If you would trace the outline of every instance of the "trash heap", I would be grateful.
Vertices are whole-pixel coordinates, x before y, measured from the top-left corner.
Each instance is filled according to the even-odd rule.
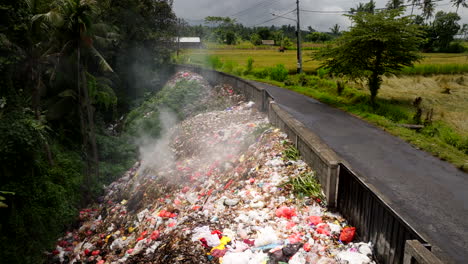
[[[121,178],[108,186],[102,202],[80,212],[79,227],[60,238],[54,251],[50,253],[49,263],[194,263],[261,264],[286,263],[294,264],[317,263],[373,263],[371,244],[354,242],[355,231],[340,215],[327,211],[320,195],[312,196],[302,195],[300,199],[295,196],[295,189],[291,187],[291,179],[304,176],[313,177],[314,171],[300,159],[291,159],[285,154],[292,146],[283,132],[268,125],[268,121],[263,114],[257,111],[253,102],[245,102],[225,84],[214,89],[219,94],[230,99],[233,105],[222,110],[204,112],[187,119],[170,130],[170,148],[173,152],[160,155],[173,155],[163,164],[142,168],[142,161],[137,163]],[[192,73],[183,72],[180,77],[194,76],[199,77]]]

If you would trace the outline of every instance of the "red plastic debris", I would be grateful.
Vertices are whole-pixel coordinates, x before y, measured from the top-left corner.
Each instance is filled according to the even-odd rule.
[[[172,213],[170,212],[165,210],[161,210],[158,215],[159,217],[166,218],[172,218],[178,216],[174,213]]]
[[[309,243],[305,243],[303,247],[303,249],[307,252],[309,252],[311,249],[311,245]]]
[[[215,257],[221,258],[222,257],[225,255],[228,249],[226,248],[222,250],[218,249],[214,249],[211,253],[212,256]]]
[[[96,256],[100,254],[100,251],[98,250],[94,250],[96,251],[92,251],[91,255],[94,256]]]
[[[356,229],[355,227],[346,227],[342,229],[339,239],[344,243],[349,243],[353,241],[355,235]]]
[[[292,217],[297,215],[294,208],[290,208],[285,206],[282,206],[276,210],[276,216],[279,217],[283,217],[289,219],[293,218]]]
[[[288,237],[288,240],[290,244],[294,244],[300,242],[302,239],[302,237],[300,233],[295,233],[297,234],[293,234]]]
[[[140,235],[137,239],[137,241],[143,240],[145,237],[147,233],[147,231],[145,231],[140,234]]]
[[[69,243],[67,242],[68,241],[62,240],[58,242],[58,245],[63,248],[67,246]]]
[[[182,189],[182,193],[187,193],[190,189],[190,187],[186,186]]]
[[[294,228],[292,227],[296,226],[296,223],[295,223],[291,221],[287,223],[286,228],[289,229]]]
[[[319,224],[317,227],[316,232],[319,234],[321,234],[329,236],[331,231],[329,226],[327,225],[329,224]]]
[[[155,240],[159,238],[160,234],[161,233],[157,230],[156,230],[152,232],[150,238],[152,239],[150,240]]]
[[[248,245],[250,246],[254,246],[255,242],[255,240],[245,239],[244,238],[243,242]]]
[[[228,189],[233,182],[233,179],[232,179],[224,186],[224,190]]]
[[[310,222],[314,225],[316,226],[321,223],[323,223],[322,218],[319,216],[311,216],[308,218],[309,222]]]
[[[207,245],[207,240],[204,238],[200,238],[202,239],[199,239],[202,244],[205,248],[209,248],[208,243]]]
[[[212,234],[217,234],[220,240],[222,237],[222,232],[218,230],[215,230],[210,233]]]
[[[59,253],[59,251],[57,250],[55,250],[53,251],[52,252],[53,255],[58,255]]]
[[[86,256],[90,254],[90,250],[89,249],[85,249],[84,251],[84,255],[86,255]]]
[[[130,254],[135,250],[132,248],[130,249],[129,250],[128,248],[127,253]]]

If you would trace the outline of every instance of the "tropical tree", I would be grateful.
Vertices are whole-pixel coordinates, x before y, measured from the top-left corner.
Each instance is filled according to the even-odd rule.
[[[454,7],[455,5],[456,7],[456,13],[458,13],[458,10],[460,6],[467,8],[468,8],[468,2],[465,0],[451,0],[451,1]]]
[[[447,13],[440,11],[436,13],[434,20],[432,24],[432,29],[435,35],[434,38],[434,44],[438,49],[443,51],[447,50],[450,44],[453,40],[455,36],[461,28],[458,22],[461,18],[457,13],[451,12]]]
[[[399,71],[405,66],[411,66],[416,61],[420,59],[418,53],[418,47],[422,40],[419,26],[415,25],[410,17],[400,17],[403,10],[384,10],[375,14],[364,12],[359,12],[354,15],[348,15],[354,24],[350,31],[345,33],[337,40],[335,45],[322,50],[315,57],[323,60],[321,67],[329,69],[331,73],[341,76],[343,75],[353,79],[367,79],[372,101],[374,103],[379,88],[382,81],[381,76],[386,73],[394,73]]]
[[[459,34],[463,36],[461,37],[465,40],[467,40],[468,32],[468,24],[464,23],[466,24],[463,24],[462,28],[460,29]]]
[[[87,158],[88,164],[88,168],[86,186],[90,188],[92,180],[91,175],[98,175],[99,172],[98,167],[99,160],[96,139],[93,111],[86,80],[87,64],[89,59],[95,59],[102,70],[112,72],[114,71],[103,57],[96,49],[93,44],[93,17],[97,10],[95,0],[57,0],[52,3],[52,8],[49,12],[37,15],[33,17],[33,21],[42,21],[50,25],[53,30],[54,37],[58,41],[53,43],[53,47],[59,54],[59,59],[75,56],[76,70],[76,90],[67,92],[78,99],[79,114],[81,131],[83,141],[83,145],[86,151],[93,159]]]
[[[332,34],[336,36],[339,35],[340,35],[340,26],[337,24],[336,23],[333,27],[329,28]]]
[[[402,6],[404,2],[404,0],[389,0],[386,6],[389,9],[396,9],[402,7]]]
[[[427,20],[432,17],[435,10],[435,5],[433,0],[422,0],[422,7],[421,5],[422,10],[422,14],[426,19]]]
[[[411,10],[411,15],[413,15],[414,9],[414,8],[416,5],[420,5],[421,4],[421,0],[408,0],[409,4],[410,2],[412,7]]]
[[[355,7],[357,8],[352,8],[350,9],[350,13],[353,14],[360,12],[364,12],[373,13],[375,12],[376,5],[374,0],[371,0],[367,3],[360,3]]]

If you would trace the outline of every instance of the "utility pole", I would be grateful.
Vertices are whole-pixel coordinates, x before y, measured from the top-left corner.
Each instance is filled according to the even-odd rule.
[[[301,42],[301,38],[300,19],[300,15],[299,0],[296,1],[297,7],[297,73],[302,73],[302,61]]]
[[[177,23],[177,50],[176,54],[177,58],[179,57],[180,47],[181,27],[180,29],[181,25],[181,20],[182,19],[178,18]]]

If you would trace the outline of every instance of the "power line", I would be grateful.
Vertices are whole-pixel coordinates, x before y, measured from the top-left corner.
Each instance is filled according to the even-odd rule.
[[[295,9],[292,10],[283,14],[277,16],[273,18],[257,24],[253,25],[253,27],[257,27],[256,26],[264,24],[277,19],[281,18],[281,16],[284,16],[293,12],[297,10]]]
[[[244,9],[229,16],[234,17],[239,17],[243,16],[251,11],[257,9],[255,8],[261,7],[266,8],[264,7],[270,6],[281,0],[266,0],[258,3],[249,7],[249,8]]]
[[[330,14],[334,14],[349,13],[349,11],[342,11],[344,10],[337,11],[339,10],[335,11],[328,11],[312,10],[306,10],[302,9],[299,11],[304,12],[317,13]]]
[[[299,11],[306,12],[324,14],[338,14],[347,13],[351,13],[350,11],[340,10],[331,10],[333,11],[325,10],[308,10],[302,9]],[[413,6],[413,4],[406,4],[404,5],[399,6],[401,7],[409,7]],[[383,10],[388,9],[387,7],[384,7],[380,8],[374,8],[374,10]],[[435,3],[445,1],[443,0],[433,0],[432,3]],[[418,3],[414,5],[416,6],[421,6],[424,4],[422,3]],[[443,5],[439,5],[437,6],[441,6]]]

